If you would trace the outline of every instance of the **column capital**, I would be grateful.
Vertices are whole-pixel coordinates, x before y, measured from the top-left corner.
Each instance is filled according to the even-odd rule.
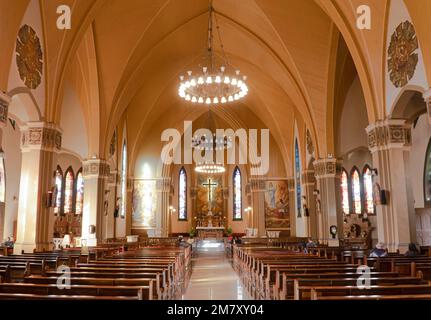
[[[110,167],[107,161],[102,159],[96,159],[98,158],[94,159],[87,159],[83,161],[83,174],[84,178],[108,178],[110,174]]]
[[[411,144],[411,124],[407,120],[403,119],[387,119],[383,120],[380,120],[368,126],[366,130],[368,137],[368,144],[369,150],[373,153],[377,151],[383,150],[394,149],[398,149],[402,148],[408,150]]]
[[[428,89],[427,91],[423,93],[423,98],[426,104],[427,108],[428,120],[431,125],[431,89]]]
[[[21,150],[25,152],[33,150],[41,150],[45,151],[58,152],[61,150],[62,140],[62,131],[59,127],[52,123],[42,122],[29,122],[21,128],[22,135],[21,136]]]
[[[320,158],[322,159],[315,160],[313,163],[314,169],[314,173],[315,177],[319,179],[322,178],[335,178],[336,176],[341,174],[342,166],[342,162],[339,160],[335,158]]]
[[[0,92],[0,128],[3,127],[5,127],[7,125],[8,115],[8,107],[11,101],[11,98],[6,94],[1,91]]]
[[[315,171],[313,170],[303,170],[302,173],[302,181],[303,185],[314,185],[316,180],[315,175]]]

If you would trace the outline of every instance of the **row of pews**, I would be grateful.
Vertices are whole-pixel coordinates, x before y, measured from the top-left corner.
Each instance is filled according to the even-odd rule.
[[[191,248],[188,244],[174,245],[169,244],[150,247],[137,246],[135,250],[123,251],[124,247],[112,245],[96,248],[92,248],[87,252],[68,250],[53,252],[28,253],[19,255],[0,256],[0,299],[42,300],[161,300],[180,299],[189,281],[191,272]]]
[[[386,258],[369,258],[364,254],[361,259],[353,259],[349,256],[342,260],[338,255],[327,254],[326,250],[315,249],[308,253],[304,253],[300,247],[294,248],[271,247],[257,243],[233,245],[233,266],[239,275],[244,286],[254,299],[267,300],[352,300],[431,299],[431,256],[406,257],[398,254],[393,254]],[[365,276],[363,272],[369,272],[366,276],[370,282],[363,281]]]

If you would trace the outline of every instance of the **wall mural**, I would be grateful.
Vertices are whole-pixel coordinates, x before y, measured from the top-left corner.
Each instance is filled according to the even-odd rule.
[[[135,180],[133,187],[133,196],[132,219],[132,228],[156,228],[156,214],[157,202],[156,179],[149,179],[147,180]]]
[[[20,78],[29,89],[36,89],[40,85],[42,76],[43,64],[43,55],[40,41],[34,29],[27,25],[23,25],[19,30],[16,45],[16,61]]]
[[[196,199],[196,203],[195,212],[198,214],[206,214],[210,209],[214,214],[224,213],[224,200],[223,189],[222,176],[217,176],[209,177],[205,175],[198,175],[197,182]]]
[[[414,52],[418,49],[418,41],[415,32],[414,26],[408,21],[404,21],[398,25],[391,37],[390,44],[388,48],[388,68],[390,75],[390,79],[394,86],[398,88],[405,86],[412,77],[413,77],[418,60],[418,53]]]
[[[269,180],[265,182],[265,198],[264,202],[265,216],[265,225],[266,229],[270,229],[285,230],[290,228],[289,205],[288,182],[287,180]]]

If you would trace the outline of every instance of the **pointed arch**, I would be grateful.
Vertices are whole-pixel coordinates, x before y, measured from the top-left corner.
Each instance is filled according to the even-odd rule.
[[[243,219],[242,212],[242,177],[241,172],[238,166],[236,166],[233,172],[232,178],[233,180],[233,220],[241,220]]]
[[[362,197],[361,175],[359,169],[355,166],[354,166],[351,171],[350,177],[351,187],[352,210],[352,212],[356,214],[360,214],[363,212]]]
[[[298,218],[302,217],[301,210],[302,212],[302,198],[301,177],[301,161],[299,147],[298,140],[299,139],[295,138],[294,148],[295,160],[295,182],[296,198],[296,202],[297,216]]]
[[[375,207],[373,197],[373,188],[372,173],[371,168],[367,163],[364,167],[362,174],[363,189],[364,201],[364,212],[368,214],[375,214]]]
[[[126,140],[124,139],[122,147],[121,158],[121,201],[120,216],[121,218],[125,218],[126,214],[127,196],[127,147]]]
[[[179,172],[178,187],[178,220],[187,221],[187,175],[186,171],[184,167],[181,167],[181,168]]]
[[[75,178],[73,170],[71,166],[69,166],[65,173],[63,183],[64,183],[63,202],[63,213],[66,214],[73,212],[74,187],[75,183],[74,185]]]
[[[63,172],[60,166],[57,166],[55,173],[55,183],[54,202],[55,200],[54,214],[61,214],[62,210],[63,187]]]
[[[341,201],[343,214],[347,215],[350,214],[350,210],[351,206],[350,205],[350,194],[349,189],[350,191],[349,181],[349,177],[347,171],[343,168],[342,167],[341,182],[340,186],[341,188]]]
[[[82,168],[80,168],[77,173],[76,177],[75,188],[75,214],[80,215],[83,213],[83,209],[84,185],[84,181],[82,172]]]

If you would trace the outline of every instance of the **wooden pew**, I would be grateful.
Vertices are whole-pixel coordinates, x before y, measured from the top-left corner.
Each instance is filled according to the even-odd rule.
[[[149,284],[144,286],[122,286],[96,285],[98,286],[90,285],[71,285],[70,288],[60,289],[57,284],[44,284],[22,283],[10,283],[6,284],[4,283],[0,284],[0,293],[28,294],[47,295],[59,295],[90,296],[125,296],[138,297],[139,300],[153,300],[153,280],[150,280]]]

